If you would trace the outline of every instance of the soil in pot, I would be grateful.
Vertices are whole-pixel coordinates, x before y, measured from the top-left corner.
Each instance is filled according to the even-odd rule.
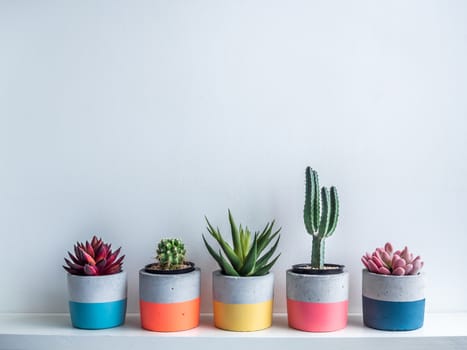
[[[345,265],[331,264],[325,264],[323,269],[315,268],[311,266],[311,264],[307,263],[309,264],[297,264],[292,266],[292,270],[294,273],[314,275],[323,275],[336,274],[343,273]]]
[[[146,265],[144,269],[145,271],[146,272],[154,274],[176,274],[187,273],[195,270],[195,264],[191,262],[184,262],[184,264],[178,265],[176,268],[172,269],[168,269],[164,267],[163,267],[158,263],[154,263]]]

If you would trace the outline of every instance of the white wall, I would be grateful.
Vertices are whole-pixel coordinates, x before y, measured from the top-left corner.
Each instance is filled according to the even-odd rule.
[[[145,1],[0,1],[0,259],[1,287],[0,312],[66,312],[67,307],[63,258],[75,241],[88,239],[96,232],[126,253],[125,268],[130,275],[129,312],[137,312],[138,269],[153,259],[156,242],[164,236],[179,236],[185,240],[190,256],[203,270],[203,311],[210,311],[210,272],[217,267],[202,245],[201,234],[205,232],[204,215],[227,232],[227,208],[231,209],[238,221],[258,230],[273,217],[282,228],[281,257],[273,270],[276,276],[276,312],[285,312],[285,270],[293,264],[308,261],[312,243],[303,226],[304,169],[309,164],[319,171],[323,185],[337,185],[341,200],[341,219],[336,234],[327,241],[327,262],[344,263],[351,274],[350,312],[360,311],[360,255],[389,240],[398,246],[407,245],[426,260],[428,311],[467,311],[465,266],[467,185],[467,3],[462,1],[284,1],[149,0]]]

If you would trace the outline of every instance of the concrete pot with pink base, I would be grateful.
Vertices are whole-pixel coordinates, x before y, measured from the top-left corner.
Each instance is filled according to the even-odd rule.
[[[292,269],[287,271],[286,281],[287,289],[287,303],[288,323],[290,327],[303,331],[316,332],[327,332],[334,331],[347,327],[348,302],[349,276],[348,272],[343,272],[336,274],[321,275],[317,274],[306,274],[294,272]]]

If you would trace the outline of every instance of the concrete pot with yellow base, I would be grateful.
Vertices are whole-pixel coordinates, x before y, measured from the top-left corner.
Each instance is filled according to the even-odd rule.
[[[232,331],[255,331],[267,328],[272,325],[273,294],[274,278],[272,273],[262,276],[241,277],[223,275],[219,269],[218,271],[213,272],[213,301],[214,323],[217,328]]]

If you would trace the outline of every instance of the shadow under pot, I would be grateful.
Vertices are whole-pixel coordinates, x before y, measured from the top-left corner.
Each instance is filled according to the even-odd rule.
[[[347,323],[348,306],[349,274],[343,270],[344,266],[340,265],[328,264],[324,266],[329,268],[325,270],[312,270],[305,264],[294,265],[286,274],[287,302],[287,310],[289,327],[304,331],[313,332],[326,332],[335,331],[346,327]]]
[[[244,277],[223,275],[220,270],[213,272],[212,278],[213,288],[213,301],[214,323],[217,328],[232,331],[255,331],[267,328],[272,325],[273,293],[274,281],[274,277],[271,272],[262,276],[254,276]]]
[[[424,322],[425,300],[424,291],[425,283],[423,274],[399,276],[376,274],[364,269],[362,277],[362,297],[363,319],[364,324],[368,327],[382,330],[395,331],[405,331],[414,330],[422,327]]]
[[[171,332],[187,330],[198,326],[200,317],[200,269],[195,267],[193,263],[189,263],[190,267],[186,269],[170,271],[164,270],[150,270],[148,265],[139,271],[139,275],[140,315],[142,328],[152,331],[165,332]]]
[[[101,329],[110,328],[122,325],[125,320],[127,301],[127,273],[123,271],[115,274],[96,276],[87,276],[67,274],[67,279],[69,298],[69,308],[72,325],[77,328],[86,329]]]

